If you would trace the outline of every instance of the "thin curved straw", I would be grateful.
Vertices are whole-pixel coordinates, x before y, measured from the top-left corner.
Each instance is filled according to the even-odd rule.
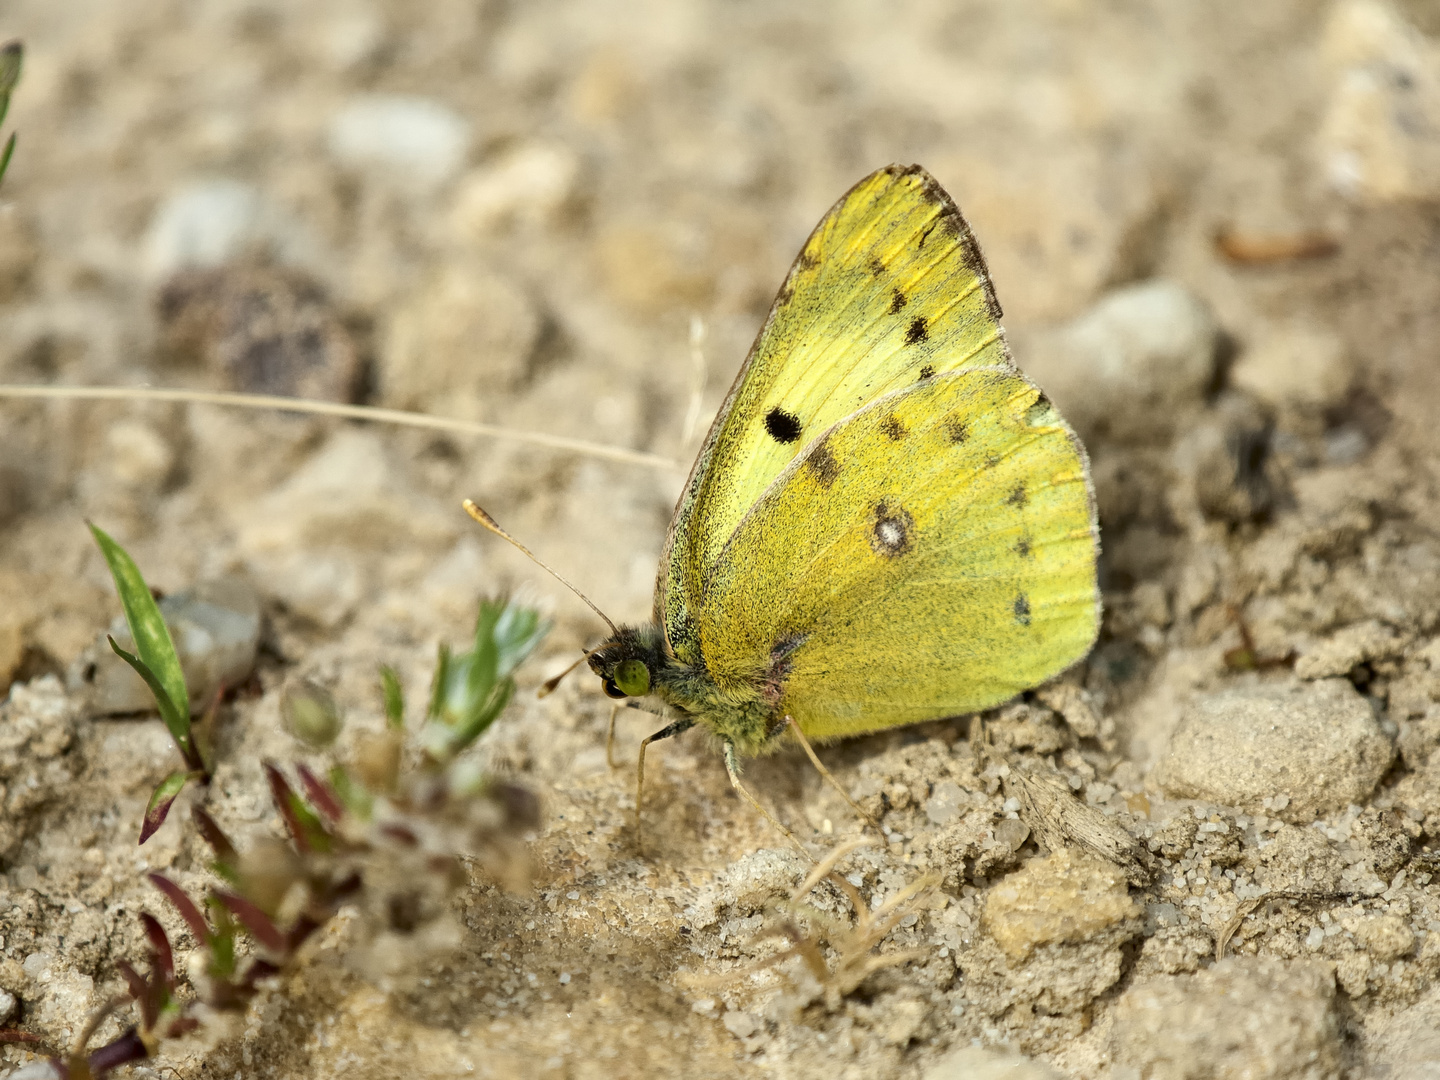
[[[306,413],[489,437],[550,448],[650,468],[679,471],[681,463],[658,455],[554,435],[517,430],[482,423],[434,416],[403,410],[267,395],[142,387],[57,386],[0,384],[0,398],[27,399],[136,400],[179,402]]]

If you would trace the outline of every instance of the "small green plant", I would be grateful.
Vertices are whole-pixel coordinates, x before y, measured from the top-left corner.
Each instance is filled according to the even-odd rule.
[[[92,523],[90,529],[110,569],[137,650],[134,655],[121,648],[112,636],[107,638],[112,650],[144,679],[186,767],[170,774],[156,787],[146,808],[138,842],[142,844],[163,824],[176,798],[191,779],[208,783],[212,767],[191,723],[189,694],[181,665],[167,626],[152,593],[135,562],[120,545]]]
[[[11,94],[20,77],[23,59],[23,44],[17,40],[13,40],[0,47],[0,122],[2,124],[8,112]],[[0,153],[0,180],[2,180],[9,165],[16,143],[16,134],[12,131]]]
[[[211,868],[221,882],[199,902],[163,873],[147,876],[183,920],[199,947],[199,963],[192,968],[193,996],[181,993],[171,940],[156,918],[141,914],[149,948],[144,971],[122,959],[119,966],[139,1021],[112,1042],[88,1052],[88,1039],[117,1002],[94,1017],[73,1052],[48,1059],[57,1080],[95,1080],[123,1065],[154,1057],[164,1041],[193,1032],[210,1016],[242,1012],[267,980],[288,970],[303,944],[347,903],[358,908],[361,926],[354,935],[361,968],[387,975],[456,940],[448,899],[465,877],[461,860],[472,861],[500,884],[517,889],[530,880],[524,834],[538,825],[538,802],[528,789],[487,776],[462,755],[502,712],[514,691],[513,672],[547,634],[550,625],[534,610],[509,600],[481,602],[472,648],[458,655],[441,646],[427,711],[407,767],[405,705],[400,680],[388,667],[380,671],[385,728],[357,740],[353,757],[323,775],[301,761],[292,765],[293,779],[269,761],[263,769],[288,839],[263,839],[242,851],[203,808],[193,810],[195,825],[214,853]],[[139,594],[150,595],[124,551],[95,529],[118,583],[138,613],[137,651],[155,661],[126,657],[151,687],[163,712],[182,700],[183,683],[169,685],[154,669],[166,663],[160,633]],[[298,682],[281,695],[286,726],[311,749],[333,744],[344,722],[332,697],[314,683]]]

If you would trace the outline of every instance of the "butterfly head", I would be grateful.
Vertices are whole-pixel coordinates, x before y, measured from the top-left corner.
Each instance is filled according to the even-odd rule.
[[[592,652],[588,659],[589,666],[601,678],[604,691],[611,698],[644,697],[653,690],[656,675],[664,666],[664,648],[661,635],[657,628],[622,626],[611,639]]]

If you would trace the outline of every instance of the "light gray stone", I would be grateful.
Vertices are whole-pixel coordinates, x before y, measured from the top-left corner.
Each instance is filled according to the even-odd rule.
[[[1270,813],[1294,822],[1304,822],[1366,800],[1394,759],[1394,746],[1377,721],[1369,704],[1347,680],[1328,679],[1310,683],[1284,682],[1233,688],[1197,698],[1185,711],[1154,776],[1169,794]]]
[[[1024,368],[1048,393],[1064,415],[1084,437],[1107,437],[1122,441],[1166,441],[1177,427],[1177,416],[1200,404],[1214,378],[1218,327],[1207,305],[1185,287],[1169,280],[1154,280],[1114,290],[1069,325],[1031,345],[1022,362]]]
[[[1063,1080],[1063,1075],[1042,1061],[1009,1051],[994,1048],[968,1046],[952,1052],[928,1068],[923,1075],[923,1080]]]
[[[1375,1036],[1367,1047],[1368,1069],[1364,1075],[1395,1080],[1440,1080],[1440,987],[1434,987],[1416,1003],[1396,1014]]]
[[[215,267],[247,255],[265,255],[291,264],[313,261],[316,256],[309,236],[290,215],[268,200],[257,188],[230,178],[200,180],[181,187],[160,204],[151,220],[142,245],[143,268],[151,281],[162,281],[185,269]]]
[[[1112,1045],[1116,1065],[1135,1069],[1148,1080],[1204,1080],[1245,1077],[1249,1080],[1329,1080],[1341,1076],[1341,1040],[1334,1008],[1335,980],[1323,963],[1288,963],[1266,958],[1232,957],[1194,975],[1164,976],[1139,981],[1122,995],[1116,1006]]]
[[[448,106],[432,99],[406,95],[375,94],[357,97],[345,105],[331,120],[327,134],[329,152],[338,163],[357,171],[382,170],[403,188],[419,191],[429,190],[454,176],[464,163],[471,141],[470,123]]]
[[[245,581],[229,578],[199,583],[195,588],[164,597],[158,604],[168,626],[190,691],[192,713],[206,709],[220,687],[234,687],[248,678],[255,665],[261,628],[261,611],[258,595]],[[137,674],[112,651],[102,635],[76,666],[71,682],[80,683],[93,664],[89,679],[91,687],[90,710],[95,715],[126,714],[154,709],[154,697]],[[134,652],[134,640],[122,615],[113,622],[108,632],[125,651]]]

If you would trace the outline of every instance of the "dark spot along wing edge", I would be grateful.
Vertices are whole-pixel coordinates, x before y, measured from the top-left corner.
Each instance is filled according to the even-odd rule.
[[[668,644],[674,645],[668,607],[668,590],[678,525],[687,505],[692,503],[706,476],[718,434],[722,430],[779,310],[792,296],[797,275],[813,266],[807,255],[811,240],[820,233],[857,191],[883,173],[896,181],[908,176],[921,177],[923,197],[941,206],[941,218],[957,235],[963,263],[978,279],[990,315],[998,325],[1004,314],[995,292],[987,265],[974,234],[954,200],[924,167],[917,164],[906,166],[891,164],[863,177],[849,188],[823,215],[802,244],[742,364],[712,422],[674,508],[658,564],[652,618],[664,629]],[[824,437],[823,431],[805,443],[806,447]],[[1006,360],[1011,360],[1002,334],[1001,341]],[[803,448],[792,464],[807,453]]]

